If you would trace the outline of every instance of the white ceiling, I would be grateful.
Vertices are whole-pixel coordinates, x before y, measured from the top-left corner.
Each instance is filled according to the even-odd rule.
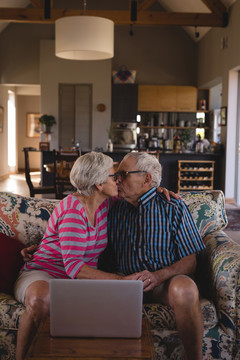
[[[158,0],[161,5],[166,11],[173,12],[183,12],[202,13],[207,12],[205,13],[210,13],[210,11],[204,3],[200,0]],[[200,40],[211,28],[205,27],[199,27],[196,29],[193,27],[184,27],[184,30],[196,41]],[[12,7],[19,8],[28,6],[31,3],[30,0],[0,0],[0,7]],[[220,0],[226,7],[227,9],[237,0]],[[0,33],[8,24],[8,23],[0,21]],[[196,30],[199,34],[199,38],[196,38],[195,34]],[[67,0],[66,1],[66,8],[67,6]],[[75,0],[79,2],[81,0]]]

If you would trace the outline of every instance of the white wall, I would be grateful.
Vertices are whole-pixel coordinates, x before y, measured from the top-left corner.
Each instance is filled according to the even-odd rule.
[[[16,102],[17,112],[16,116],[17,120],[17,149],[18,169],[23,170],[25,167],[24,155],[23,151],[23,147],[34,147],[38,149],[39,147],[40,138],[28,137],[27,134],[27,113],[40,113],[40,96],[36,95],[37,96],[17,95],[16,98]],[[30,153],[30,168],[33,170],[40,170],[40,153]],[[23,89],[17,92],[19,93],[23,93]]]
[[[198,44],[198,87],[202,87],[214,85],[222,83],[222,102],[221,106],[228,106],[227,127],[222,127],[221,136],[221,141],[224,145],[226,150],[225,167],[223,165],[223,173],[225,173],[225,198],[235,198],[238,178],[235,165],[237,162],[236,139],[237,121],[237,100],[235,92],[237,88],[235,80],[237,70],[240,65],[240,45],[239,41],[240,25],[239,17],[240,11],[240,0],[237,0],[229,12],[229,25],[225,28],[216,28],[211,30]],[[221,50],[221,44],[224,37],[227,42],[227,47]]]
[[[51,40],[42,40],[40,47],[40,73],[41,95],[41,113],[51,114],[55,116],[57,123],[52,129],[53,133],[50,147],[58,149],[58,116],[59,106],[58,99],[59,83],[72,84],[92,84],[93,93],[92,96],[92,147],[101,147],[106,148],[107,136],[107,129],[109,128],[111,119],[111,60],[93,61],[75,61],[59,59],[55,55],[55,42]],[[97,111],[97,105],[100,103],[106,104],[106,108],[105,112],[101,112]]]
[[[2,106],[4,111],[3,114],[4,114],[4,118],[3,131],[0,135],[0,152],[1,156],[0,169],[0,178],[8,175],[9,174],[8,161],[8,122],[7,124],[8,116],[8,107],[7,109],[8,103],[8,87],[0,85],[0,106]]]

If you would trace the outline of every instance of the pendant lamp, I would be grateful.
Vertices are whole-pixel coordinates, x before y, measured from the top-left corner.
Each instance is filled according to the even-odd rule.
[[[105,18],[90,16],[84,16],[75,16],[63,17],[57,20],[55,24],[55,50],[56,56],[64,59],[77,60],[98,60],[109,59],[114,56],[114,22]]]

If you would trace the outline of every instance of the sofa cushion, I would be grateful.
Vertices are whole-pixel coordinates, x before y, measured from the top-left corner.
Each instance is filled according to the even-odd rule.
[[[157,304],[144,304],[143,308],[144,310],[144,315],[147,317],[151,324],[151,327],[155,329],[161,328],[162,329],[164,328],[170,330],[177,330],[176,322],[173,310],[169,306]],[[201,299],[200,302],[203,315],[204,329],[210,329],[216,326],[218,322],[218,318],[214,304],[210,301],[206,299]]]
[[[0,255],[0,292],[13,293],[13,285],[23,264],[23,259],[20,252],[24,246],[21,242],[2,233],[0,233],[0,250],[1,248]]]
[[[190,212],[196,224],[201,236],[203,237],[210,233],[223,229],[227,226],[227,218],[225,210],[224,197],[223,192],[219,190],[212,190],[210,191],[182,192],[181,197],[187,205]]]
[[[22,315],[25,309],[24,305],[20,303],[16,300],[10,295],[4,293],[0,293],[0,329],[9,330],[17,330],[18,328],[20,316]]]
[[[9,193],[0,192],[0,232],[1,232],[22,242],[23,244],[28,245],[39,243],[43,237],[47,224],[47,222],[53,210],[59,201],[57,200],[42,199],[38,198],[25,197]]]

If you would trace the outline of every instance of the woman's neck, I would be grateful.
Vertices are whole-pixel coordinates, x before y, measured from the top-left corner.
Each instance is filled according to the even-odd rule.
[[[88,219],[93,226],[95,226],[95,213],[98,208],[100,205],[105,199],[102,195],[97,192],[96,192],[91,196],[87,196],[76,192],[75,195],[78,197],[82,204],[86,212]]]

